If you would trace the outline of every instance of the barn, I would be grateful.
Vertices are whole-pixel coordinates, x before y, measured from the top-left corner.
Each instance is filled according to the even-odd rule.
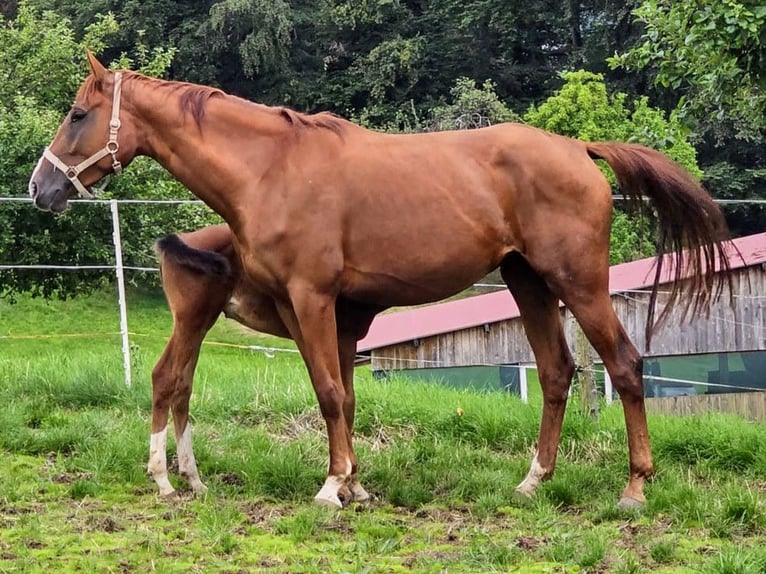
[[[766,389],[766,232],[733,240],[741,256],[732,257],[732,293],[727,288],[708,314],[683,323],[677,308],[653,338],[651,348],[646,351],[644,331],[651,285],[654,277],[654,257],[614,266],[610,269],[610,288],[613,306],[631,338],[644,356],[645,390],[647,397],[671,400],[655,401],[656,410],[704,410],[708,408],[742,411],[755,418],[766,417],[766,393],[750,396],[743,394]],[[383,377],[395,372],[420,379],[437,379],[450,385],[483,389],[503,389],[520,394],[526,400],[529,378],[535,378],[534,359],[524,333],[517,306],[507,289],[487,294],[381,315],[374,322],[366,338],[360,341],[359,352],[367,356],[376,376]],[[571,314],[562,306],[561,313],[570,347],[577,358],[585,357],[598,375],[598,383],[609,401],[612,397],[611,386],[598,357],[581,335]],[[659,286],[658,311],[662,308],[669,289]],[[664,285],[669,284],[669,276],[662,279]]]

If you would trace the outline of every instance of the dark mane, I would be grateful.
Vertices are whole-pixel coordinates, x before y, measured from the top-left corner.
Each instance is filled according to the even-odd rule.
[[[207,103],[212,97],[228,95],[220,89],[183,82],[165,80],[149,77],[136,72],[124,71],[126,78],[153,84],[158,88],[180,93],[179,108],[184,113],[189,113],[194,119],[197,125],[200,126],[205,114],[205,110]],[[330,112],[322,112],[314,114],[306,114],[282,107],[276,107],[262,106],[274,111],[295,129],[327,129],[340,136],[345,132],[348,126],[348,122],[342,118]],[[98,89],[98,84],[91,77],[85,89],[90,93]],[[247,103],[253,105],[253,101],[241,100]]]
[[[164,80],[148,77],[141,74],[130,72],[124,72],[132,79],[141,81],[154,83],[159,87],[175,92],[180,92],[179,106],[182,113],[189,113],[194,119],[197,126],[200,126],[204,116],[207,102],[213,97],[227,95],[222,90],[210,87],[181,82]]]
[[[314,129],[318,128],[331,130],[338,135],[342,135],[345,131],[347,126],[346,120],[330,112],[321,112],[314,114],[304,114],[284,107],[276,108],[282,117],[291,125],[297,129]]]

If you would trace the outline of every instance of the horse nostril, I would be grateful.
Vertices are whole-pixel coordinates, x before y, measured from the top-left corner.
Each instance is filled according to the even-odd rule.
[[[37,185],[33,180],[29,185],[29,192],[30,196],[34,199],[36,197],[37,193]]]

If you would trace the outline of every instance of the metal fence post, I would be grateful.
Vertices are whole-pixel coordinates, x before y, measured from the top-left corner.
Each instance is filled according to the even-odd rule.
[[[525,366],[519,365],[519,380],[520,396],[523,403],[528,403],[528,390],[527,367]]]
[[[110,202],[113,227],[113,238],[115,258],[115,271],[117,280],[118,294],[118,300],[120,316],[120,331],[122,339],[122,348],[124,371],[125,383],[127,387],[131,387],[132,382],[131,377],[131,369],[130,348],[127,319],[127,311],[121,241],[118,205],[117,201],[113,199]]]

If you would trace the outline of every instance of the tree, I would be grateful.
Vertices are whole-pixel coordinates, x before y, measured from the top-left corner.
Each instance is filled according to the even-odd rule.
[[[273,71],[282,67],[287,62],[291,41],[292,23],[290,5],[283,0],[224,0],[215,4],[210,8],[209,19],[202,28],[212,40],[212,47],[219,52],[223,52],[235,46],[240,56],[243,71],[247,77],[252,78],[256,73]]]
[[[486,80],[480,89],[474,80],[463,77],[456,80],[454,87],[450,90],[453,100],[451,104],[434,107],[430,112],[431,117],[427,127],[431,130],[462,129],[468,129],[489,126],[497,123],[519,121],[519,116],[505,105],[496,94],[496,85],[490,80]]]
[[[267,104],[291,106],[302,111],[329,110],[372,127],[403,130],[415,129],[432,108],[444,105],[457,78],[492,79],[497,97],[513,110],[519,111],[549,95],[561,82],[557,71],[579,67],[602,70],[605,56],[623,48],[637,33],[629,9],[640,0],[570,0],[562,4],[551,0],[440,0],[426,1],[372,0],[278,0],[207,0],[201,3],[184,0],[25,0],[40,8],[51,9],[71,19],[76,38],[81,38],[98,13],[113,12],[118,26],[103,54],[113,60],[140,42],[150,45],[169,45],[177,48],[170,71],[172,78],[218,86],[231,93]],[[622,90],[634,86],[623,71],[613,71],[609,78],[620,78]]]
[[[699,178],[703,174],[697,165],[695,149],[688,139],[689,131],[681,122],[677,113],[671,113],[668,118],[663,111],[650,107],[646,97],[640,97],[627,104],[628,96],[621,92],[609,94],[602,75],[581,70],[573,72],[565,72],[560,75],[565,83],[556,93],[539,105],[530,107],[523,119],[528,123],[546,130],[588,141],[615,140],[638,143],[661,150]]]
[[[667,0],[644,0],[634,14],[646,27],[639,44],[610,60],[612,66],[620,66],[630,70],[653,68],[659,85],[682,91],[684,95],[682,110],[701,120],[709,116],[717,120],[716,132],[720,138],[730,133],[743,138],[756,138],[766,125],[766,34],[766,4],[757,0],[699,0],[695,2],[671,2]]]
[[[601,75],[581,70],[562,74],[565,83],[559,91],[538,106],[532,106],[524,116],[524,120],[530,124],[553,132],[588,141],[605,140],[617,140],[643,144],[664,152],[699,178],[703,174],[697,165],[695,149],[688,140],[688,132],[679,121],[677,114],[672,113],[667,118],[662,111],[650,107],[646,97],[638,98],[629,105],[627,95],[623,93],[609,94]],[[612,228],[610,259],[612,264],[654,254],[650,228],[642,213],[637,219],[630,219],[622,211],[615,211]],[[613,184],[614,177],[607,165],[602,163],[602,169]]]

